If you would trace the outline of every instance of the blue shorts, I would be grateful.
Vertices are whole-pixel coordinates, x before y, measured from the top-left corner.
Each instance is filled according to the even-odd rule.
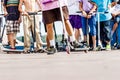
[[[73,28],[78,29],[82,28],[82,25],[81,22],[82,24],[81,20],[81,16],[77,15],[70,15],[69,19],[71,24]]]
[[[120,15],[117,15],[114,20],[115,23],[119,23],[120,21]]]
[[[84,35],[87,35],[88,31],[87,33],[87,24],[90,30],[90,34],[91,36],[95,36],[96,34],[96,16],[95,15],[93,16],[92,17],[88,19],[88,24],[87,22],[87,18],[83,17],[82,18],[82,27]]]

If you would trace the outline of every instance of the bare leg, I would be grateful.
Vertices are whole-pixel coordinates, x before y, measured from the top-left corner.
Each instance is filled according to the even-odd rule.
[[[47,34],[47,36],[49,40],[53,40],[54,38],[54,32],[53,27],[53,23],[49,24],[46,24]]]
[[[113,35],[115,31],[118,26],[118,23],[115,23],[113,26],[112,32],[111,35]]]
[[[93,48],[96,48],[96,36],[92,36],[93,46]]]
[[[50,43],[48,38],[48,34],[46,37],[47,47],[48,49],[50,47]]]
[[[50,46],[54,46],[55,47],[54,34],[53,23],[49,23],[51,24],[46,24],[47,34],[48,42],[49,40],[48,46],[50,42]]]
[[[73,31],[72,26],[69,21],[70,20],[65,20],[65,24],[68,35],[71,36],[74,34]]]
[[[14,33],[10,33],[9,35],[8,33],[8,41],[10,42],[11,48],[15,48],[14,35]]]
[[[79,39],[80,36],[80,32],[79,29],[75,29],[75,37],[78,42],[79,42],[80,37]]]

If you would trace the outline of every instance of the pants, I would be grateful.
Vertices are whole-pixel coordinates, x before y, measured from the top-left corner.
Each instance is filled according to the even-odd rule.
[[[102,41],[110,41],[111,40],[111,36],[110,33],[111,33],[110,20],[106,21],[104,21],[100,22],[100,37]]]
[[[30,39],[30,35],[31,29],[34,34],[34,20],[33,15],[28,15],[30,16],[23,16],[23,20],[24,30],[24,48],[25,50],[29,50],[30,48],[31,43]],[[35,36],[36,37],[35,41],[36,39],[36,49],[40,49],[42,44],[42,39],[41,41],[40,32],[39,23],[40,19],[39,21],[39,17],[37,14],[35,17],[35,26],[36,24],[35,29],[36,33],[32,36]]]

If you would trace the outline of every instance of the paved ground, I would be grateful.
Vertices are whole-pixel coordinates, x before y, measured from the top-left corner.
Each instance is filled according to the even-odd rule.
[[[74,52],[71,54],[70,55],[65,53],[57,53],[54,55],[38,54],[3,54],[1,51],[0,58],[0,80],[120,80],[120,51],[103,51],[99,52],[90,52],[86,54],[87,53],[81,52]]]

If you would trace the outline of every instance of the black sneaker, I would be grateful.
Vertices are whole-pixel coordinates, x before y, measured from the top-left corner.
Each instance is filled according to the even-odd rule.
[[[57,52],[57,50],[58,49],[54,48],[54,46],[49,46],[51,47],[47,49],[47,53],[48,55],[53,54]]]

